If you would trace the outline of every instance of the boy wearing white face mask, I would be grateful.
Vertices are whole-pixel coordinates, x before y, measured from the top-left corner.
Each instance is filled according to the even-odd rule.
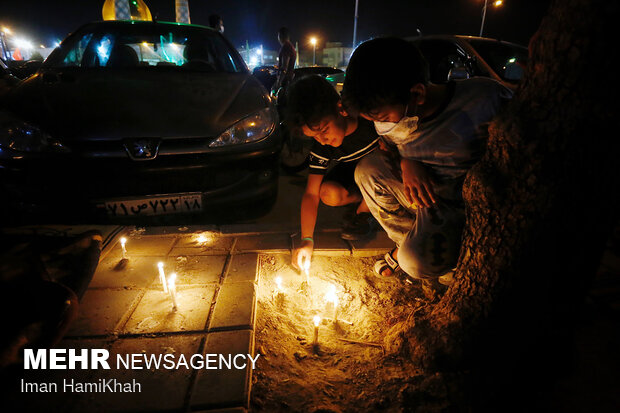
[[[389,276],[403,271],[410,277],[436,288],[440,288],[440,283],[449,284],[449,277],[444,277],[456,263],[460,251],[462,230],[464,223],[464,207],[462,199],[462,186],[466,173],[482,155],[486,142],[488,122],[495,116],[503,101],[511,97],[511,92],[499,83],[488,78],[476,78],[442,84],[429,83],[428,65],[416,47],[401,38],[379,38],[365,42],[356,49],[350,60],[346,74],[343,97],[348,106],[359,111],[361,116],[374,122],[377,132],[393,149],[392,156],[387,152],[377,151],[362,160],[356,169],[355,178],[370,210],[396,244],[396,248],[376,264],[375,269],[378,274]],[[386,67],[384,61],[390,61],[391,65]]]

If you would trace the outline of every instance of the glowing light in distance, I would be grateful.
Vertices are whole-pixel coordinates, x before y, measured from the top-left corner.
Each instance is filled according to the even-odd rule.
[[[25,39],[14,39],[14,41],[15,45],[19,48],[28,50],[33,48],[33,44],[29,41]]]

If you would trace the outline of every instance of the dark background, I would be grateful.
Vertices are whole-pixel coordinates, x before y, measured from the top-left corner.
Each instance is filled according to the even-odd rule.
[[[312,35],[319,37],[319,49],[325,41],[340,41],[347,47],[352,43],[355,0],[318,0],[312,1],[275,0],[189,0],[191,23],[208,25],[208,15],[218,13],[224,19],[225,35],[237,46],[244,44],[247,40],[252,47],[260,44],[269,49],[279,49],[276,33],[280,26],[290,27],[293,42],[299,42],[299,48],[312,49],[307,40]],[[418,28],[425,34],[454,34],[479,35],[484,0],[359,0],[359,13],[357,42],[381,35],[412,36]],[[50,46],[84,23],[103,19],[101,12],[105,0],[0,0],[0,24],[11,28],[14,32],[30,39],[35,44]],[[490,5],[494,0],[490,0],[483,35],[526,45],[538,27],[549,6],[550,0],[504,0],[504,4],[498,9]],[[175,0],[145,0],[153,16],[165,21],[175,21]]]

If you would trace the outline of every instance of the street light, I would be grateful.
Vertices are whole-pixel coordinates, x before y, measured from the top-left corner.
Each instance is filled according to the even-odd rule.
[[[317,65],[316,64],[316,49],[317,39],[314,37],[313,36],[310,40],[310,42],[313,46],[313,66]]]
[[[485,0],[483,8],[483,12],[481,25],[480,32],[479,36],[482,37],[486,14],[488,0]],[[494,7],[499,7],[503,4],[503,0],[497,0],[493,2]]]

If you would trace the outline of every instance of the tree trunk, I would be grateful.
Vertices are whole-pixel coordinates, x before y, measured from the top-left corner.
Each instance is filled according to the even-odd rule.
[[[615,26],[620,19],[618,1],[563,0],[554,2],[530,44],[530,56],[524,78],[512,101],[491,125],[487,153],[469,174],[464,187],[464,196],[467,207],[467,221],[455,282],[430,313],[422,318],[411,318],[391,331],[388,340],[392,350],[404,352],[428,370],[477,371],[480,378],[503,371],[515,379],[528,368],[532,376],[557,368],[553,361],[571,345],[571,327],[601,256],[602,251],[617,216],[618,200],[619,139],[614,118],[620,115],[617,71],[610,57],[615,50]]]

